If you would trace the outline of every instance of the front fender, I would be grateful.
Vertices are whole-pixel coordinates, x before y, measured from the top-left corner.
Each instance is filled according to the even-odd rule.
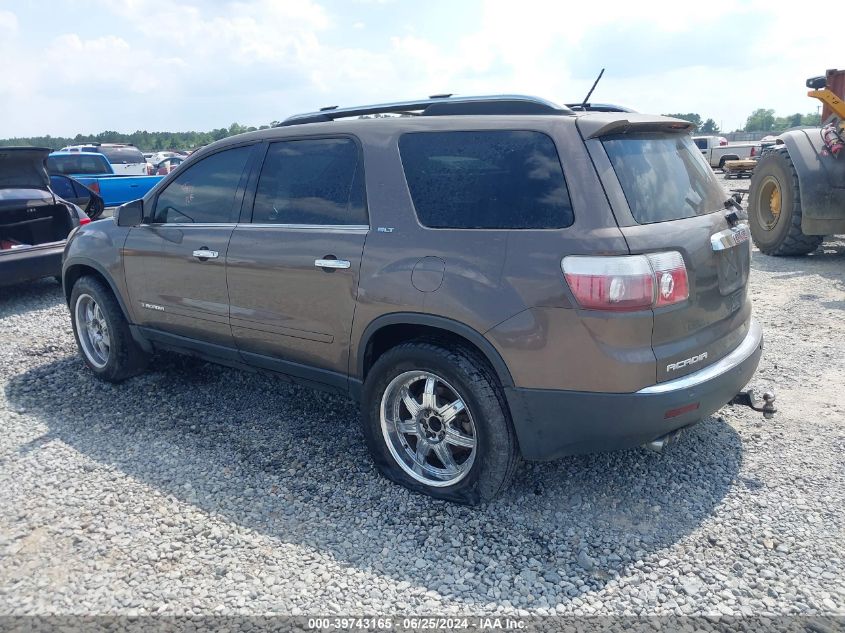
[[[63,256],[62,275],[65,296],[69,299],[72,283],[82,272],[83,268],[94,270],[108,283],[129,323],[134,323],[133,314],[129,311],[124,299],[127,295],[122,258],[122,249],[129,231],[126,227],[118,227],[110,217],[89,224],[79,228],[67,242]]]
[[[827,235],[845,233],[845,156],[839,158],[822,154],[823,144],[819,128],[798,130],[784,133],[780,137],[787,149],[798,177],[802,215],[802,232],[806,235]]]

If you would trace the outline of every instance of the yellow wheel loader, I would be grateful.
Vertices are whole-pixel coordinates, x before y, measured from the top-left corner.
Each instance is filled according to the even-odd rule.
[[[779,256],[802,255],[815,251],[826,235],[845,233],[845,103],[842,96],[845,91],[845,71],[828,70],[826,75],[807,79],[808,96],[821,100],[824,105],[821,128],[791,130],[780,135],[776,145],[764,152],[754,169],[750,185],[748,212],[753,243],[765,254]]]

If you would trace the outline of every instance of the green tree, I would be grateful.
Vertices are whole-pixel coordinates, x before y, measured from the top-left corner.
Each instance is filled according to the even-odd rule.
[[[184,132],[176,132],[137,130],[132,133],[123,133],[115,131],[105,131],[95,134],[77,134],[72,137],[60,137],[46,136],[0,139],[0,145],[28,145],[57,149],[69,145],[97,142],[104,143],[130,143],[145,151],[185,149],[195,149],[199,147],[234,134],[260,129],[254,126],[246,126],[236,122],[228,126],[205,132],[190,131]],[[261,128],[267,129],[266,125]]]
[[[673,113],[669,114],[665,114],[662,116],[666,116],[685,120],[691,122],[695,124],[697,128],[700,128],[702,124],[701,116],[696,113]]]
[[[821,117],[820,113],[809,113],[802,116],[800,125],[805,126],[821,126]]]
[[[720,131],[719,127],[712,118],[708,118],[698,127],[698,132],[702,134],[711,135],[718,134]]]
[[[801,125],[802,115],[798,113],[797,113],[783,117],[776,117],[772,129],[774,131],[783,131]]]
[[[772,131],[775,123],[774,110],[772,109],[767,109],[761,108],[754,111],[747,119],[744,130],[753,132],[762,131]]]

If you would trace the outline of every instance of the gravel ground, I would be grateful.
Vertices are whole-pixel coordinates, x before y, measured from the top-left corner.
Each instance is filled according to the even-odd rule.
[[[116,387],[95,382],[77,355],[60,289],[50,280],[0,291],[0,614],[113,613],[526,614],[845,614],[845,396],[845,240],[832,240],[810,258],[773,259],[754,252],[751,292],[767,338],[764,360],[751,386],[777,389],[780,414],[770,422],[747,409],[726,407],[658,455],[639,449],[523,466],[510,492],[482,509],[469,509],[413,495],[379,477],[366,454],[352,402],[275,380],[176,356],[163,356],[149,373]],[[747,181],[731,181],[726,187],[747,187]]]

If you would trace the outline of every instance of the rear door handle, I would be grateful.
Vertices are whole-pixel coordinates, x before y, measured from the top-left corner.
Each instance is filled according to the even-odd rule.
[[[217,251],[209,250],[205,248],[193,251],[193,257],[202,260],[210,259],[214,259],[218,258],[219,254]]]
[[[327,269],[346,269],[350,268],[351,264],[349,260],[331,259],[316,259],[314,263],[315,267]]]

